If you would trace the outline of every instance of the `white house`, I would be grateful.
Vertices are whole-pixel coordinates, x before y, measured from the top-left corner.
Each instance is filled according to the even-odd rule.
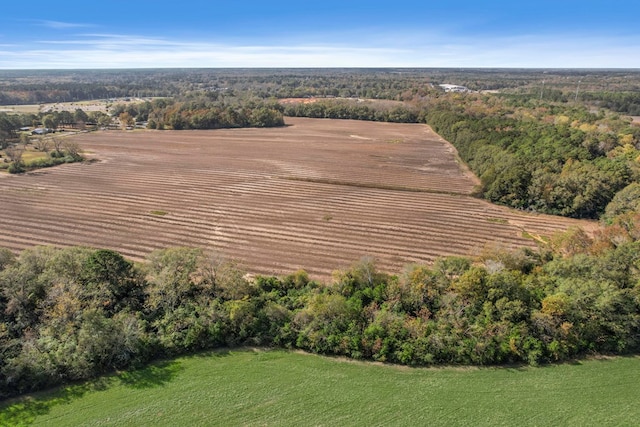
[[[53,129],[45,128],[37,128],[32,131],[33,136],[34,135],[44,135],[44,134],[53,132]]]
[[[470,91],[467,87],[458,85],[446,84],[440,84],[439,86],[443,88],[445,92],[470,92]]]

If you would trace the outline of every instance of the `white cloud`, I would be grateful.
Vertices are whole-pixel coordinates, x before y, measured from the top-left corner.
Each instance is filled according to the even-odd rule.
[[[249,45],[237,46],[213,43],[181,42],[141,36],[131,36],[108,34],[91,34],[82,39],[66,40],[40,41],[40,45],[48,45],[52,48],[44,48],[1,52],[0,68],[119,68],[172,67],[316,67],[339,66],[351,67],[394,66],[393,59],[397,59],[408,52],[401,50],[384,48],[321,46],[269,46]]]
[[[68,40],[40,41],[38,47],[16,50],[5,46],[0,53],[0,68],[146,68],[177,67],[503,67],[596,68],[640,68],[640,42],[636,39],[565,36],[525,36],[514,38],[473,39],[453,38],[446,40],[440,35],[424,34],[394,36],[386,35],[383,39],[350,45],[346,43],[258,45],[250,43],[230,44],[207,42],[186,42],[145,36],[110,34],[84,34]]]
[[[162,49],[120,50],[103,49],[97,50],[35,50],[24,52],[0,52],[3,57],[0,61],[0,68],[105,68],[192,67],[355,67],[396,66],[392,58],[399,55],[393,52],[370,49],[319,47],[236,47],[210,46],[198,49],[174,49],[170,51]]]
[[[66,29],[86,27],[92,27],[92,24],[76,23],[71,23],[59,21],[47,20],[37,20],[36,22],[38,25],[53,29],[59,30]]]

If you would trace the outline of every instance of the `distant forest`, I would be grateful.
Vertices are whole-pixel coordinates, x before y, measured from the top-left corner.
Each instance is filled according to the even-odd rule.
[[[623,113],[637,114],[640,107],[640,73],[636,70],[459,69],[401,69],[204,69],[110,70],[0,70],[0,105],[52,103],[128,97],[174,97],[197,93],[213,92],[229,97],[285,98],[298,97],[352,97],[409,101],[424,95],[429,85],[452,83],[464,86],[474,91],[498,91],[531,98],[565,102],[576,99]]]

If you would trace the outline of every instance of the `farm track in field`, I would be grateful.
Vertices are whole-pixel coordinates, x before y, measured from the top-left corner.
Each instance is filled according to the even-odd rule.
[[[487,245],[509,248],[535,246],[535,240],[523,236],[545,237],[574,225],[592,227],[592,223],[542,215],[527,214],[491,204],[470,196],[477,180],[458,165],[454,149],[426,126],[352,121],[289,118],[287,127],[275,129],[243,129],[204,131],[101,132],[72,137],[98,161],[90,164],[71,164],[19,176],[3,176],[0,180],[1,220],[0,245],[16,251],[38,244],[62,246],[77,245],[113,248],[134,259],[143,259],[151,250],[173,246],[194,246],[219,252],[242,261],[251,273],[284,274],[302,267],[316,277],[327,277],[333,269],[344,267],[363,256],[374,256],[382,269],[397,272],[407,263],[428,263],[443,255],[475,255]]]

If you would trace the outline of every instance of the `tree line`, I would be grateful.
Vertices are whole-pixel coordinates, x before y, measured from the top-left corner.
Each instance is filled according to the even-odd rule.
[[[247,345],[274,346],[360,359],[416,365],[463,364],[485,365],[515,363],[537,364],[561,361],[590,354],[626,354],[640,351],[640,214],[622,203],[612,215],[611,224],[591,237],[578,228],[556,237],[539,251],[524,249],[510,253],[489,247],[476,259],[453,257],[440,259],[431,266],[411,265],[393,275],[378,270],[373,259],[364,258],[347,269],[337,270],[327,284],[314,281],[302,270],[283,277],[259,276],[250,280],[238,263],[191,248],[173,248],[152,252],[144,263],[133,263],[112,250],[75,247],[64,249],[37,247],[23,251],[17,257],[7,250],[0,250],[0,394],[3,398],[72,381],[87,379],[113,370],[138,367],[152,360],[219,347]]]
[[[82,129],[90,124],[97,125],[111,122],[111,120],[106,113],[99,111],[86,112],[80,108],[76,108],[75,111],[59,111],[41,112],[36,114],[28,113],[9,114],[0,112],[0,143],[18,139],[19,137],[19,130],[24,127],[36,127],[40,126],[52,130],[56,130],[59,128],[73,128]],[[108,122],[104,119],[109,118]]]
[[[609,109],[618,112],[636,116],[640,116],[640,93],[634,92],[596,92],[592,93],[584,93],[579,97],[584,101],[594,103],[600,107]]]
[[[260,102],[226,103],[222,101],[212,101],[203,97],[186,101],[165,99],[157,100],[142,105],[142,111],[125,111],[124,114],[134,114],[138,119],[146,117],[148,121],[148,129],[172,129],[176,130],[191,129],[209,129],[255,127],[271,127],[284,126],[284,119],[281,106],[276,103]]]
[[[298,117],[364,120],[369,121],[377,121],[401,123],[415,123],[419,121],[419,111],[415,108],[409,105],[387,105],[355,100],[347,100],[337,99],[323,100],[321,99],[314,102],[306,103],[302,102],[285,105],[284,112],[285,116]]]
[[[620,190],[639,180],[640,128],[631,126],[630,121],[602,110],[597,113],[591,112],[584,106],[568,106],[545,104],[516,107],[498,101],[469,96],[457,102],[442,100],[432,103],[426,115],[426,120],[435,130],[456,147],[460,156],[480,178],[482,183],[479,193],[490,201],[522,209],[579,218],[599,218],[604,212],[607,205]]]

